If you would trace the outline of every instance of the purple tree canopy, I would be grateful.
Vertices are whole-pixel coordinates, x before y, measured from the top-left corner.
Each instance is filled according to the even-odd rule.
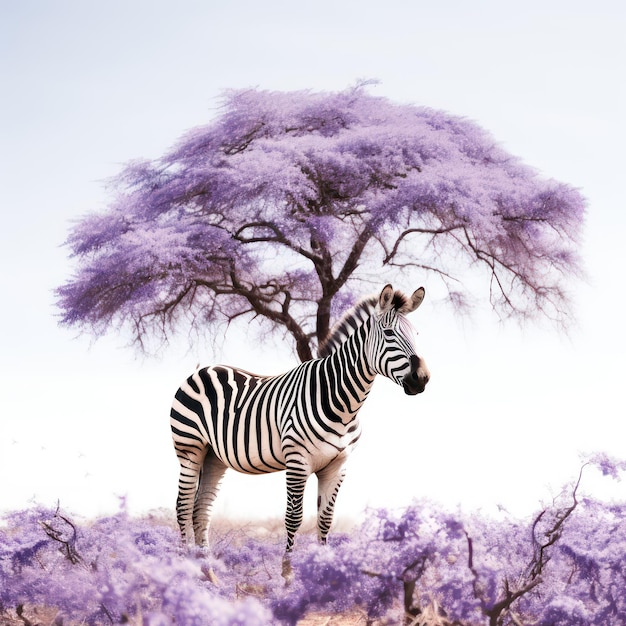
[[[310,359],[329,329],[331,318],[360,295],[401,274],[403,283],[420,282],[418,275],[430,274],[440,278],[453,305],[461,307],[469,294],[462,280],[472,267],[489,286],[490,304],[499,316],[546,316],[560,324],[569,318],[566,280],[580,271],[579,246],[585,203],[577,189],[543,177],[497,146],[493,138],[473,122],[424,107],[397,104],[368,94],[363,84],[341,92],[271,92],[252,89],[226,92],[219,114],[211,123],[188,131],[169,152],[155,161],[131,161],[113,182],[112,201],[106,210],[86,216],[75,227],[66,241],[78,263],[75,276],[57,290],[63,323],[102,334],[111,327],[129,326],[142,348],[148,339],[166,340],[180,326],[202,331],[239,318],[259,318],[273,331],[285,331],[292,337],[300,360]]]

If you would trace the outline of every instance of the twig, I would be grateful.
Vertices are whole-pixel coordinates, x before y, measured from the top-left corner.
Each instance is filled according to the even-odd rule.
[[[24,615],[23,614],[24,606],[23,604],[19,604],[16,608],[16,613],[18,618],[23,622],[25,626],[33,626],[33,623]]]
[[[71,528],[71,535],[68,539],[64,539],[62,531],[55,529],[52,525],[45,521],[40,521],[40,523],[49,537],[63,545],[60,549],[68,560],[73,564],[83,563],[83,559],[75,548],[75,544],[77,535],[77,530],[75,524],[69,519],[59,513],[60,507],[58,503],[55,513],[55,518],[59,518]]]

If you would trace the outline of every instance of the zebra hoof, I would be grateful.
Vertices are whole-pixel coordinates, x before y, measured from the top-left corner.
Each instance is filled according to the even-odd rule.
[[[284,579],[287,586],[291,584],[294,578],[294,574],[293,569],[291,563],[290,556],[286,554],[283,558],[282,565],[282,570],[281,574]]]
[[[205,559],[211,555],[209,546],[192,545],[188,549],[188,554],[194,558],[199,559]]]
[[[218,577],[215,573],[212,567],[207,567],[209,568],[201,567],[202,571],[206,579],[214,585],[219,585],[220,581]]]

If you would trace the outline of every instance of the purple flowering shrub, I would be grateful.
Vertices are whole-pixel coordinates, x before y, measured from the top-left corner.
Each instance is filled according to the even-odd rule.
[[[211,552],[183,547],[172,521],[154,518],[134,519],[125,513],[81,523],[61,511],[38,507],[5,515],[0,526],[0,622],[31,624],[38,608],[45,607],[53,624],[141,624],[147,626],[294,624],[310,613],[342,614],[358,612],[371,622],[439,624],[510,626],[533,623],[539,626],[609,626],[626,624],[626,503],[604,503],[578,495],[580,479],[529,520],[447,512],[430,502],[419,502],[400,511],[369,510],[360,526],[349,533],[333,535],[330,545],[320,546],[312,535],[302,534],[291,557],[292,581],[282,577],[283,539],[275,533],[261,539],[242,528],[214,529]],[[604,474],[616,476],[623,466],[601,457],[591,460]]]
[[[131,519],[124,512],[80,526],[58,511],[37,508],[10,514],[4,518],[5,526],[0,532],[0,611],[7,616],[23,612],[23,606],[46,606],[57,610],[56,623],[80,623],[93,624],[142,623],[148,626],[157,626],[174,623],[189,626],[211,624],[223,626],[267,624],[271,613],[252,597],[239,601],[229,589],[216,583],[219,572],[226,571],[224,564],[202,553],[188,554],[181,547],[178,532],[171,527],[148,520]]]

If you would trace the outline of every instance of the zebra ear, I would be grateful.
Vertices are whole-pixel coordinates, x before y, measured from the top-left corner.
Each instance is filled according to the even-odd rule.
[[[380,310],[383,311],[388,308],[392,300],[394,292],[393,288],[391,284],[387,284],[380,293],[378,305]]]
[[[403,308],[402,312],[406,314],[410,313],[416,310],[421,304],[423,300],[425,295],[425,291],[424,287],[420,287],[413,293],[410,299],[407,303]]]

